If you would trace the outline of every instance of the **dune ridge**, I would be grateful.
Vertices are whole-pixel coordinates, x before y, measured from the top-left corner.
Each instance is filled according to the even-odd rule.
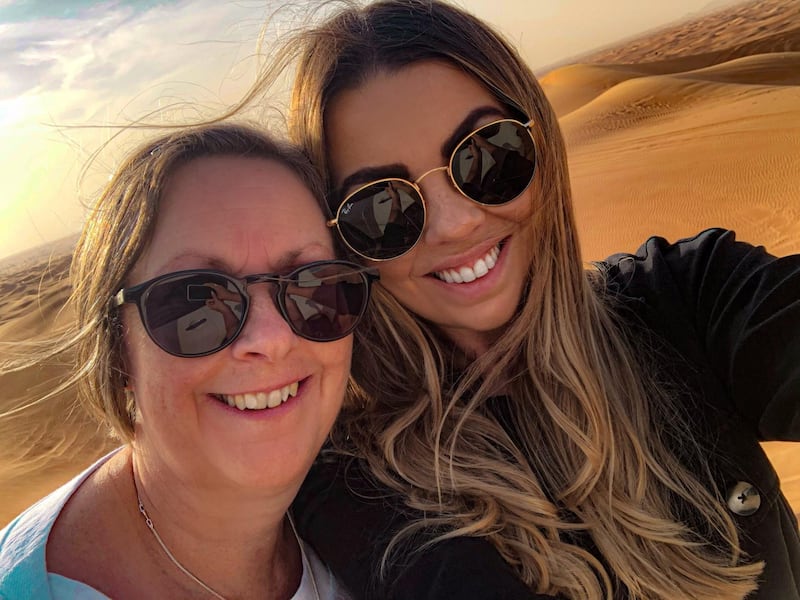
[[[753,0],[693,18],[646,33],[642,35],[587,54],[571,62],[594,64],[641,65],[646,64],[651,71],[664,73],[684,71],[727,62],[734,59],[750,55],[800,50],[800,4],[794,0]]]
[[[540,82],[557,111],[568,148],[574,199],[586,259],[596,260],[618,251],[633,251],[653,232],[673,238],[686,237],[713,225],[735,229],[742,239],[765,244],[775,255],[800,252],[800,51],[747,54],[711,66],[691,55],[681,55],[671,61],[687,70],[666,72],[662,63],[610,65],[590,62],[563,67],[547,74]],[[750,40],[748,49],[757,48],[757,41]],[[763,25],[752,23],[758,31]]]

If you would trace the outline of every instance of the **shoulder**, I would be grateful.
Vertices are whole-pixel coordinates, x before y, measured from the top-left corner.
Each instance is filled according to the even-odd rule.
[[[703,389],[696,396],[735,412],[761,439],[800,440],[800,404],[796,401],[800,390],[800,371],[797,360],[800,348],[800,254],[778,257],[771,255],[762,247],[738,241],[733,231],[711,228],[695,236],[672,243],[660,237],[652,237],[634,254],[616,254],[598,265],[609,304],[623,320],[627,330],[646,348],[665,341],[684,360],[678,366],[685,374],[690,371],[703,381]],[[685,382],[686,375],[675,372],[681,382]]]
[[[608,271],[618,285],[638,284],[644,280],[656,283],[683,277],[688,278],[712,266],[731,272],[744,263],[753,263],[753,266],[774,259],[761,247],[738,241],[734,231],[716,228],[706,230],[694,236],[671,242],[664,237],[652,236],[633,253],[619,253],[612,255],[597,265]]]
[[[53,524],[67,501],[77,487],[74,479],[39,501],[21,514],[4,528],[0,533],[0,595],[7,598],[24,597],[49,598],[50,594],[47,578],[45,551],[48,536]]]
[[[764,307],[767,311],[773,303],[779,309],[797,297],[800,286],[800,255],[778,258],[769,254],[762,246],[756,246],[737,240],[734,231],[720,229],[708,229],[695,236],[671,242],[662,237],[651,237],[634,254],[622,253],[613,255],[595,265],[603,276],[606,289],[613,296],[623,300],[632,300],[674,315],[684,315],[691,321],[708,319],[725,306],[735,309],[752,309],[755,302],[768,301]]]
[[[0,531],[0,598],[51,598],[46,563],[46,545],[54,523],[69,499],[89,475],[117,451],[113,451],[99,460],[87,469],[27,509]]]

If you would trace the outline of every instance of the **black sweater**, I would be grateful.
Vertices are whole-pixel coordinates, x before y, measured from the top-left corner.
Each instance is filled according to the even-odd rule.
[[[607,271],[609,292],[618,298],[619,312],[635,333],[658,339],[679,357],[671,374],[688,390],[685,401],[712,450],[698,462],[708,461],[742,534],[742,547],[752,559],[766,561],[758,592],[747,600],[800,600],[800,540],[797,521],[780,491],[777,475],[757,442],[765,440],[800,440],[800,255],[777,259],[761,249],[735,241],[733,231],[708,230],[693,238],[670,244],[662,238],[650,238],[635,255],[616,254],[599,265]],[[393,564],[384,580],[377,578],[379,561],[393,533],[415,516],[391,492],[376,487],[358,460],[319,459],[309,475],[293,507],[301,536],[312,544],[322,558],[357,599],[431,600],[435,599],[544,600],[553,596],[535,595],[517,577],[488,541],[480,538],[458,538],[442,542],[422,552],[409,552],[407,562]],[[752,513],[735,503],[745,489],[758,508]]]

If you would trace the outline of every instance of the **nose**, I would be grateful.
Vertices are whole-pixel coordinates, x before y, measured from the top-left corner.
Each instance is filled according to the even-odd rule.
[[[426,243],[437,244],[455,241],[462,241],[474,233],[486,219],[486,213],[482,207],[463,196],[454,186],[446,172],[440,171],[429,175],[424,181],[419,184],[425,197],[427,213],[426,229],[424,235]]]
[[[298,342],[298,338],[279,311],[270,290],[271,284],[259,284],[249,287],[250,301],[247,317],[243,329],[231,345],[234,357],[243,360],[256,358],[265,359],[271,362],[276,362],[286,357]]]

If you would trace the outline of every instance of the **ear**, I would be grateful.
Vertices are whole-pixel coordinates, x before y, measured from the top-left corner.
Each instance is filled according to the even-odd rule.
[[[124,334],[125,328],[119,307],[113,307],[110,312],[107,320],[112,352],[117,354],[119,358],[119,363],[114,365],[124,389],[128,389],[130,385],[130,363],[128,357]]]
[[[125,409],[129,417],[131,426],[136,422],[138,413],[137,411],[135,394],[133,389],[130,385],[126,385],[123,389],[126,404]]]

